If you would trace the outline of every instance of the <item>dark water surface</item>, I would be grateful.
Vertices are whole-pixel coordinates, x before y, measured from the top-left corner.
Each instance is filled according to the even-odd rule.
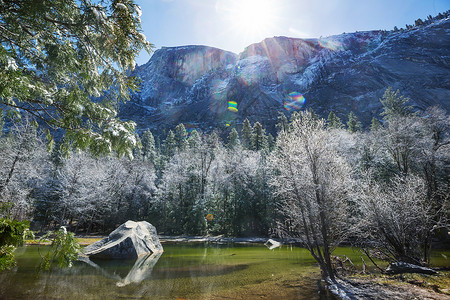
[[[16,255],[18,266],[12,270],[0,273],[0,299],[335,299],[321,287],[320,272],[309,253],[303,248],[285,246],[270,251],[263,245],[244,246],[239,245],[191,244],[164,244],[164,252],[161,256],[155,255],[142,257],[135,261],[77,261],[72,268],[38,273],[36,270],[39,264],[38,250],[36,246],[17,248]],[[355,263],[361,256],[350,248],[338,248],[335,255],[347,254]]]
[[[165,252],[160,256],[152,256],[142,257],[136,261],[94,261],[89,263],[78,261],[71,268],[39,273],[36,270],[39,264],[39,254],[36,246],[23,247],[16,250],[18,266],[12,270],[0,273],[0,299],[7,299],[262,299],[334,299],[320,287],[320,272],[309,253],[305,249],[286,246],[269,251],[264,245],[253,246],[201,244],[164,244]]]

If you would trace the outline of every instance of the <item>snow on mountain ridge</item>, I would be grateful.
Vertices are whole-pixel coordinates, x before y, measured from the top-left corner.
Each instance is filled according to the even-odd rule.
[[[137,121],[140,128],[174,126],[179,123],[194,123],[203,128],[216,127],[225,124],[239,124],[247,117],[254,121],[258,120],[270,126],[274,115],[284,110],[283,104],[291,92],[301,92],[306,98],[305,107],[311,107],[324,116],[332,109],[344,120],[351,109],[366,123],[380,112],[379,98],[388,86],[400,89],[406,96],[410,96],[418,109],[438,103],[448,109],[449,104],[446,100],[450,94],[450,56],[445,45],[450,45],[449,29],[450,21],[446,19],[421,27],[398,32],[370,31],[343,34],[315,39],[302,39],[283,37],[270,38],[249,46],[239,55],[212,47],[202,46],[187,46],[163,48],[155,52],[148,63],[137,67],[134,74],[142,79],[141,90],[131,101],[122,107],[120,117]],[[236,101],[238,112],[233,113],[228,110],[228,101]]]

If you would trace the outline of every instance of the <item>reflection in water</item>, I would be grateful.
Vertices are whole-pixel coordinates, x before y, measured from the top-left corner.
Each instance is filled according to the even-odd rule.
[[[155,253],[151,254],[145,255],[138,257],[131,269],[124,278],[114,272],[109,271],[108,272],[106,268],[102,268],[100,265],[106,261],[98,261],[99,264],[95,263],[87,257],[80,256],[79,260],[93,267],[101,272],[103,276],[113,279],[118,280],[116,283],[116,286],[121,287],[125,286],[131,283],[139,283],[145,279],[149,278],[151,274],[154,267],[158,261],[162,253]],[[116,262],[115,260],[108,262]]]
[[[155,253],[139,257],[130,271],[124,279],[116,283],[117,287],[122,287],[127,285],[131,283],[139,283],[145,279],[149,278],[152,272],[153,268],[158,261],[162,253]]]
[[[144,256],[132,261],[112,260],[87,260],[75,262],[72,268],[39,273],[35,271],[40,262],[36,247],[25,247],[23,253],[17,253],[18,267],[13,270],[0,273],[0,299],[129,299],[175,299],[179,298],[194,299],[228,298],[233,299],[254,299],[265,295],[281,299],[323,299],[318,292],[317,281],[320,277],[320,273],[313,259],[305,249],[294,247],[281,246],[269,252],[265,246],[223,246],[203,244],[195,245],[164,245],[164,254]]]

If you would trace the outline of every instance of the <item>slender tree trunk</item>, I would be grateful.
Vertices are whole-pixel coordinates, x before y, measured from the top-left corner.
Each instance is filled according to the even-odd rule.
[[[0,195],[2,195],[7,186],[8,186],[14,172],[16,163],[18,162],[20,155],[19,156],[20,151],[15,157],[12,164],[9,172],[7,177],[2,185],[0,185]]]

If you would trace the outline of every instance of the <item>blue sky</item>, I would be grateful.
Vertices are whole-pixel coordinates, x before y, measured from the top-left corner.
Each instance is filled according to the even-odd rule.
[[[403,27],[407,24],[413,24],[416,19],[420,18],[424,19],[429,15],[434,16],[440,12],[450,9],[450,0],[286,0],[135,0],[142,8],[142,23],[143,31],[149,41],[154,44],[156,49],[166,46],[199,45],[207,45],[238,53],[250,44],[262,41],[265,37],[282,36],[297,37],[301,38],[327,36],[348,32],[383,29],[391,30],[394,26]],[[137,59],[137,64],[145,64],[151,56],[143,51]]]

